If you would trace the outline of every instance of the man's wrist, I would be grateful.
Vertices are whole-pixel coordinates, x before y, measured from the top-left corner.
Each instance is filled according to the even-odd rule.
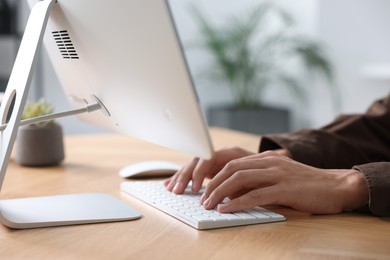
[[[343,211],[347,211],[359,209],[368,203],[369,197],[369,191],[367,183],[362,173],[355,169],[351,169],[346,173],[343,186],[344,201],[343,206]]]

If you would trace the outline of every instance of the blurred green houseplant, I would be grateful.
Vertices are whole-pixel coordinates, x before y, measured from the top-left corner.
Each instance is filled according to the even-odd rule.
[[[21,120],[27,119],[34,118],[41,116],[50,114],[54,112],[54,106],[49,102],[43,99],[38,100],[40,101],[34,102],[28,101],[25,106],[23,112]],[[34,126],[41,127],[47,126],[54,123],[53,119],[48,121],[44,121],[39,123],[33,124]]]
[[[305,79],[301,76],[314,72],[323,76],[332,82],[333,74],[331,63],[324,54],[321,46],[317,43],[300,35],[294,31],[295,20],[289,12],[271,2],[263,2],[243,15],[230,17],[224,25],[217,26],[209,21],[194,5],[190,8],[201,33],[201,46],[209,52],[215,60],[206,72],[211,79],[225,86],[229,86],[236,107],[243,108],[255,107],[260,105],[263,91],[269,86],[285,86],[301,101],[305,101]],[[300,69],[292,71],[291,67]]]

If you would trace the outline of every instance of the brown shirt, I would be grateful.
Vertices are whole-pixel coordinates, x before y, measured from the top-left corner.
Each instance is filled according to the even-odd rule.
[[[283,148],[288,150],[294,159],[303,163],[320,168],[335,169],[347,169],[354,168],[362,172],[367,182],[369,189],[369,199],[368,206],[370,211],[377,216],[390,216],[390,96],[377,101],[368,109],[366,113],[358,115],[344,115],[340,116],[334,121],[328,125],[316,130],[312,129],[305,129],[292,133],[276,135],[269,135],[263,136],[259,149],[260,152],[267,150]]]

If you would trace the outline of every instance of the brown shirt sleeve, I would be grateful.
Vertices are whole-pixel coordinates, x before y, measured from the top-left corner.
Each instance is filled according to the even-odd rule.
[[[369,209],[374,215],[381,216],[390,216],[390,162],[376,162],[378,163],[373,163],[356,166],[354,168],[362,172],[367,182],[369,190],[369,204],[368,202]]]
[[[317,130],[311,129],[305,129],[292,133],[276,135],[268,135],[263,137],[259,149],[260,152],[267,150],[283,148],[288,150],[294,159],[300,162],[320,168],[347,169],[354,167],[362,172],[368,184],[370,192],[370,202],[369,206],[372,213],[378,215],[390,215],[390,208],[389,204],[390,198],[390,166],[386,163],[382,164],[379,162],[390,162],[390,96],[377,101],[363,115],[344,115],[340,116],[330,124]]]

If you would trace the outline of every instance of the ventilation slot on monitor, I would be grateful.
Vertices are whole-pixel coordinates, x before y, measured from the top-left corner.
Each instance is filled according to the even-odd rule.
[[[61,54],[65,59],[79,59],[79,57],[70,38],[69,34],[67,30],[63,30],[59,31],[53,31],[52,34]]]

